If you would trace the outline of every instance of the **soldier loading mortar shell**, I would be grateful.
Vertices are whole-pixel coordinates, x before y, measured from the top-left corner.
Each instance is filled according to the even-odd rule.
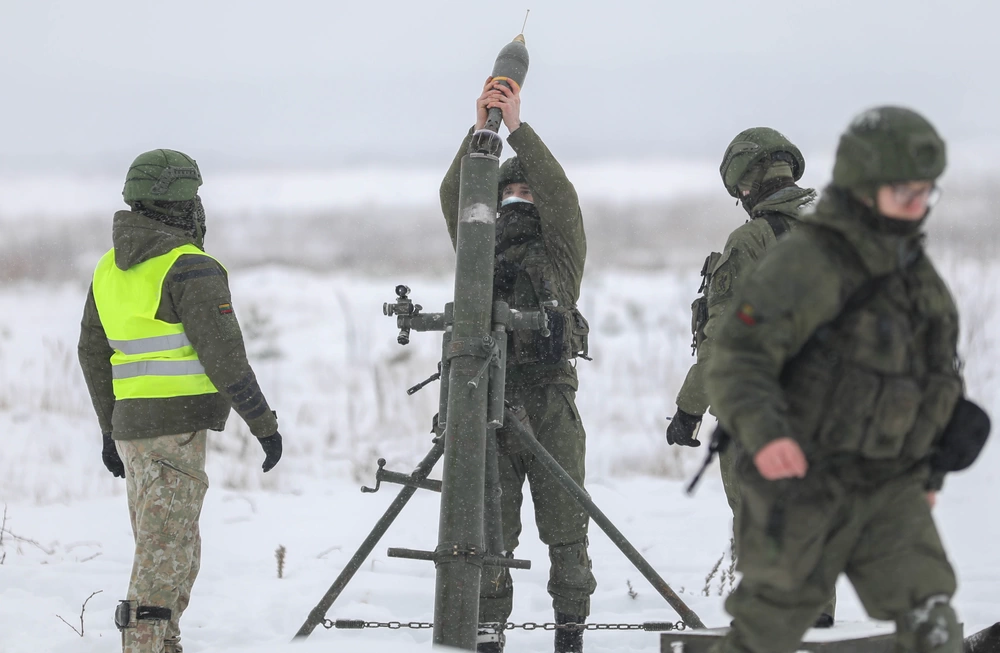
[[[341,628],[367,627],[363,620],[327,620],[326,612],[418,487],[441,492],[438,544],[434,551],[392,548],[387,555],[436,563],[433,633],[433,643],[471,650],[502,651],[510,614],[513,594],[508,568],[528,569],[531,562],[512,558],[521,527],[519,515],[524,479],[530,482],[542,538],[550,546],[550,584],[557,621],[543,626],[556,632],[556,651],[582,651],[582,631],[603,624],[585,624],[595,583],[587,553],[587,528],[592,518],[683,620],[675,623],[651,622],[628,628],[657,631],[705,626],[582,490],[585,436],[575,404],[576,376],[572,358],[588,358],[588,325],[576,309],[586,247],[577,195],[559,165],[531,129],[519,121],[519,94],[529,62],[522,35],[502,49],[477,105],[477,119],[441,186],[442,207],[456,252],[455,299],[440,313],[425,313],[405,285],[395,286],[396,300],[383,304],[383,314],[397,318],[398,344],[408,345],[412,331],[442,331],[442,359],[434,375],[409,389],[409,395],[440,378],[439,411],[433,422],[434,446],[410,476],[387,470],[380,460],[374,492],[383,481],[405,486],[296,635],[306,638],[317,625]],[[511,142],[519,156],[499,167],[502,141],[496,131],[503,122],[512,130]],[[428,473],[443,456],[442,481],[428,480]]]
[[[383,305],[384,315],[397,317],[399,345],[408,345],[411,331],[443,331],[442,357],[438,372],[410,389],[410,395],[437,378],[441,379],[439,411],[434,420],[435,445],[347,567],[307,619],[296,637],[305,637],[321,622],[330,606],[439,458],[443,457],[438,545],[434,552],[392,549],[391,556],[435,561],[434,643],[472,650],[477,646],[481,573],[483,569],[531,566],[506,554],[501,526],[500,486],[494,430],[504,422],[504,393],[508,331],[537,330],[549,335],[547,312],[539,306],[527,311],[514,311],[505,302],[494,302],[495,223],[497,218],[499,158],[503,145],[497,131],[502,121],[502,109],[483,110],[483,118],[466,141],[455,163],[455,187],[446,213],[454,217],[449,227],[457,253],[454,302],[447,304],[443,313],[426,313],[410,299],[408,286],[397,285],[395,301]],[[500,51],[491,78],[520,88],[527,71],[528,57],[522,35]]]
[[[476,103],[476,124],[463,142],[440,187],[441,206],[451,239],[457,248],[459,176],[462,155],[477,138],[478,131],[494,126],[498,112],[509,132],[508,143],[518,154],[502,164],[496,190],[500,204],[496,230],[493,269],[493,297],[518,311],[544,310],[550,320],[550,333],[534,330],[513,330],[508,341],[504,394],[508,401],[521,408],[536,437],[577,484],[584,486],[586,435],[575,401],[578,379],[572,358],[587,357],[588,324],[577,308],[586,257],[586,237],[578,197],[564,170],[531,126],[520,121],[520,83],[496,73],[487,79]],[[521,532],[520,512],[526,478],[532,493],[540,538],[549,548],[551,567],[548,587],[557,623],[584,623],[590,611],[590,597],[596,586],[587,549],[588,518],[565,491],[504,428],[497,432],[504,551],[509,555],[517,548]],[[513,608],[513,583],[508,569],[485,567],[480,602],[480,622],[505,623]],[[555,651],[582,651],[582,630],[557,630]],[[503,635],[493,640],[484,632],[479,651],[502,651]]]
[[[572,358],[588,359],[589,325],[576,308],[586,254],[586,241],[578,197],[562,168],[531,127],[520,121],[520,89],[528,59],[522,35],[503,49],[477,103],[477,121],[462,144],[440,187],[441,206],[458,258],[456,288],[457,308],[472,206],[466,198],[469,186],[467,165],[484,143],[491,143],[501,122],[511,131],[508,141],[518,155],[502,164],[494,190],[499,207],[491,258],[494,341],[501,347],[490,380],[488,428],[486,469],[486,528],[488,552],[511,559],[521,531],[520,513],[524,480],[529,481],[541,538],[551,552],[549,592],[553,600],[556,651],[582,651],[582,633],[596,585],[587,551],[587,528],[592,518],[690,627],[704,626],[582,490],[586,436],[574,401],[578,382]],[[478,651],[503,651],[504,627],[513,607],[513,588],[508,565],[484,567],[479,604]],[[447,429],[456,427],[448,401]],[[442,392],[457,392],[454,376]],[[515,408],[503,410],[504,419],[495,409],[506,405]],[[442,525],[446,515],[445,500],[442,496]],[[446,331],[445,366],[449,355]],[[431,316],[413,316],[426,322]]]

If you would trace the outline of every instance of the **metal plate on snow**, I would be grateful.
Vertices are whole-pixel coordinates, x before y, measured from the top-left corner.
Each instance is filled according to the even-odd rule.
[[[895,631],[894,624],[866,623],[847,623],[838,624],[830,629],[810,629],[797,650],[815,653],[891,653],[895,640]],[[667,633],[661,635],[661,653],[707,653],[729,631],[728,627]]]

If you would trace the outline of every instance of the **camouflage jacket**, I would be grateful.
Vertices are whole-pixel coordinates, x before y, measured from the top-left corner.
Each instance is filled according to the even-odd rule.
[[[267,437],[277,432],[277,420],[263,396],[247,358],[241,331],[231,304],[227,273],[219,263],[210,257],[186,254],[180,257],[165,277],[156,318],[169,323],[181,323],[211,381],[220,392],[213,394],[164,398],[115,400],[112,386],[111,349],[97,309],[91,284],[85,305],[78,348],[79,360],[102,431],[112,433],[115,439],[133,439],[191,432],[204,429],[223,430],[232,407],[244,419],[255,437]],[[133,212],[121,211],[114,216],[113,235],[116,265],[123,270],[195,241],[182,231]]]
[[[697,361],[690,369],[678,394],[676,402],[679,409],[692,415],[703,415],[709,407],[709,401],[705,388],[705,371],[714,346],[714,336],[721,317],[728,309],[732,298],[740,289],[760,259],[777,241],[778,237],[797,226],[800,211],[815,199],[815,191],[791,186],[777,191],[755,206],[750,220],[731,233],[721,254],[713,253],[706,260],[702,270],[702,295],[692,305],[692,329],[695,334]]]
[[[721,424],[751,453],[778,438],[791,437],[800,443],[813,468],[827,466],[860,482],[874,482],[924,463],[947,423],[963,388],[957,357],[958,315],[952,296],[923,249],[923,235],[900,236],[886,233],[870,210],[843,191],[831,187],[812,213],[802,216],[803,226],[778,243],[747,280],[717,329],[715,348],[706,376],[709,399]]]
[[[523,123],[506,139],[518,156],[537,208],[541,223],[541,239],[551,276],[552,293],[561,306],[574,307],[579,299],[587,248],[582,215],[577,194],[561,166],[529,124]],[[509,360],[506,376],[508,386],[562,383],[577,389],[578,383],[575,367],[567,359],[555,364],[515,364]],[[455,247],[457,239],[461,160],[467,152],[472,133],[470,129],[440,186],[440,200],[448,231]],[[515,283],[514,308],[537,310],[538,303],[526,273],[522,273]],[[527,250],[533,246],[527,242],[523,247]]]

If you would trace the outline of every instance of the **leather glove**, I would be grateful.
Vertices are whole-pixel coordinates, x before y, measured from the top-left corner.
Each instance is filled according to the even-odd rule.
[[[117,450],[111,433],[103,433],[103,442],[102,457],[105,467],[116,477],[125,478],[125,470],[123,462]]]
[[[697,438],[698,433],[702,420],[702,416],[692,415],[683,411],[678,409],[667,428],[666,433],[666,439],[669,444],[674,445],[696,447],[700,446],[701,442]]]
[[[265,454],[265,459],[262,465],[262,469],[265,473],[273,469],[280,459],[282,454],[282,438],[279,432],[275,432],[273,435],[263,438],[257,438]]]

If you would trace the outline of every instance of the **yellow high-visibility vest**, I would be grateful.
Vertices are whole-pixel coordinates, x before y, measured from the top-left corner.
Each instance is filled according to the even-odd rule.
[[[186,254],[209,256],[193,245],[186,244],[160,256],[149,259],[124,271],[115,266],[115,250],[111,249],[99,261],[93,276],[93,292],[100,319],[114,353],[111,358],[115,399],[162,398],[208,394],[217,392],[186,335],[182,324],[173,324],[156,319],[155,315],[160,304],[163,280],[178,258]]]

